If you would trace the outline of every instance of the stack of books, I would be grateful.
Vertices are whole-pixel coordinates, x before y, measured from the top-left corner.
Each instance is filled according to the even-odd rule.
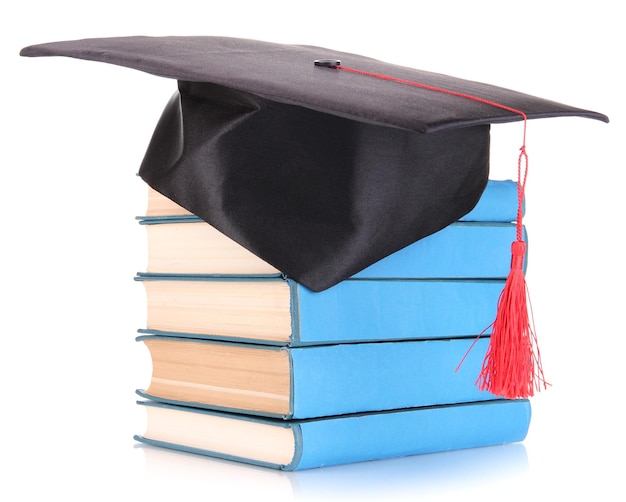
[[[515,238],[517,183],[491,180],[476,208],[461,220],[381,260],[348,279],[320,293],[310,291],[151,188],[146,215],[138,218],[148,232],[148,269],[135,277],[145,286],[147,301],[147,325],[137,338],[151,352],[152,374],[148,388],[137,391],[148,415],[145,433],[135,439],[149,444],[289,470],[516,442],[525,439],[531,418],[528,400],[505,400],[477,388],[475,384],[490,340],[487,328],[495,318],[498,298],[510,268],[510,247]]]

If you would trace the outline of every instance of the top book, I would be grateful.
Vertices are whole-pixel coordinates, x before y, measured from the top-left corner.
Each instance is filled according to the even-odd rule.
[[[510,266],[509,246],[515,238],[515,225],[510,222],[516,217],[517,197],[517,184],[512,181],[490,181],[477,206],[459,221],[384,258],[355,274],[353,278],[406,278],[469,279],[478,278],[501,279],[507,276]],[[148,260],[146,271],[152,274],[196,274],[216,276],[279,276],[283,272],[150,187],[146,216],[137,217],[147,233]]]

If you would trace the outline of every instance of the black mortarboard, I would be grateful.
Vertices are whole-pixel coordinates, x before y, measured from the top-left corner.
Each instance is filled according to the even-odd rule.
[[[528,118],[578,116],[608,121],[603,115],[494,86],[403,67],[352,54],[321,48],[217,37],[122,37],[58,42],[27,47],[20,53],[25,56],[66,56],[121,65],[179,81],[179,89],[166,106],[138,173],[149,185],[203,219],[292,278],[315,291],[326,289],[382,258],[454,222],[473,208],[486,185],[489,171],[489,124],[522,120],[521,112]],[[339,65],[360,70],[356,72],[335,71]],[[401,80],[422,85],[397,85]]]

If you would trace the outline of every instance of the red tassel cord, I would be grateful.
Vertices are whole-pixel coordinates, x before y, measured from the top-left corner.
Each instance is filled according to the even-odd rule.
[[[477,382],[479,389],[488,391],[495,395],[511,399],[532,397],[535,391],[547,386],[544,377],[527,287],[523,267],[527,244],[522,240],[522,209],[528,164],[524,140],[518,163],[518,208],[516,226],[516,240],[511,247],[512,255],[511,268],[498,302],[498,306],[487,353]],[[522,160],[525,165],[523,177],[521,172]]]
[[[522,211],[528,165],[528,158],[526,150],[526,128],[527,118],[524,112],[493,101],[462,93],[389,76],[341,66],[340,61],[316,61],[316,65],[401,84],[408,85],[468,99],[515,113],[522,117],[524,126],[523,143],[518,161],[518,205],[516,227],[516,240],[512,245],[511,269],[499,299],[495,321],[489,327],[493,328],[487,353],[479,376],[476,383],[481,390],[488,391],[497,396],[510,399],[533,397],[535,391],[548,385],[545,381],[534,326],[523,266],[526,248],[522,233]],[[524,172],[522,176],[522,164],[524,164]]]

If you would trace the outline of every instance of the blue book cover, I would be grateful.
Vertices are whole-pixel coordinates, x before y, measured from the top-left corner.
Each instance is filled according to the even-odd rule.
[[[137,392],[143,397],[170,403],[288,419],[298,419],[363,412],[376,411],[496,399],[494,395],[478,389],[475,384],[489,341],[488,337],[480,338],[468,353],[474,339],[462,339],[345,344],[293,348],[156,336],[141,336],[136,339],[145,344],[151,356],[152,372],[149,388]],[[466,353],[463,365],[456,369]]]
[[[498,299],[505,280],[462,279],[456,280],[346,280],[324,291],[315,293],[292,280],[280,278],[225,278],[152,274],[140,274],[135,278],[145,285],[147,300],[147,326],[140,333],[198,337],[295,346],[373,341],[411,340],[469,337],[488,332],[495,317]]]
[[[305,420],[279,420],[232,413],[205,410],[149,401],[138,402],[146,409],[147,421],[145,432],[134,437],[138,441],[157,446],[290,471],[342,464],[512,443],[522,441],[528,432],[531,415],[530,403],[526,400],[495,400],[489,401],[338,416]]]

